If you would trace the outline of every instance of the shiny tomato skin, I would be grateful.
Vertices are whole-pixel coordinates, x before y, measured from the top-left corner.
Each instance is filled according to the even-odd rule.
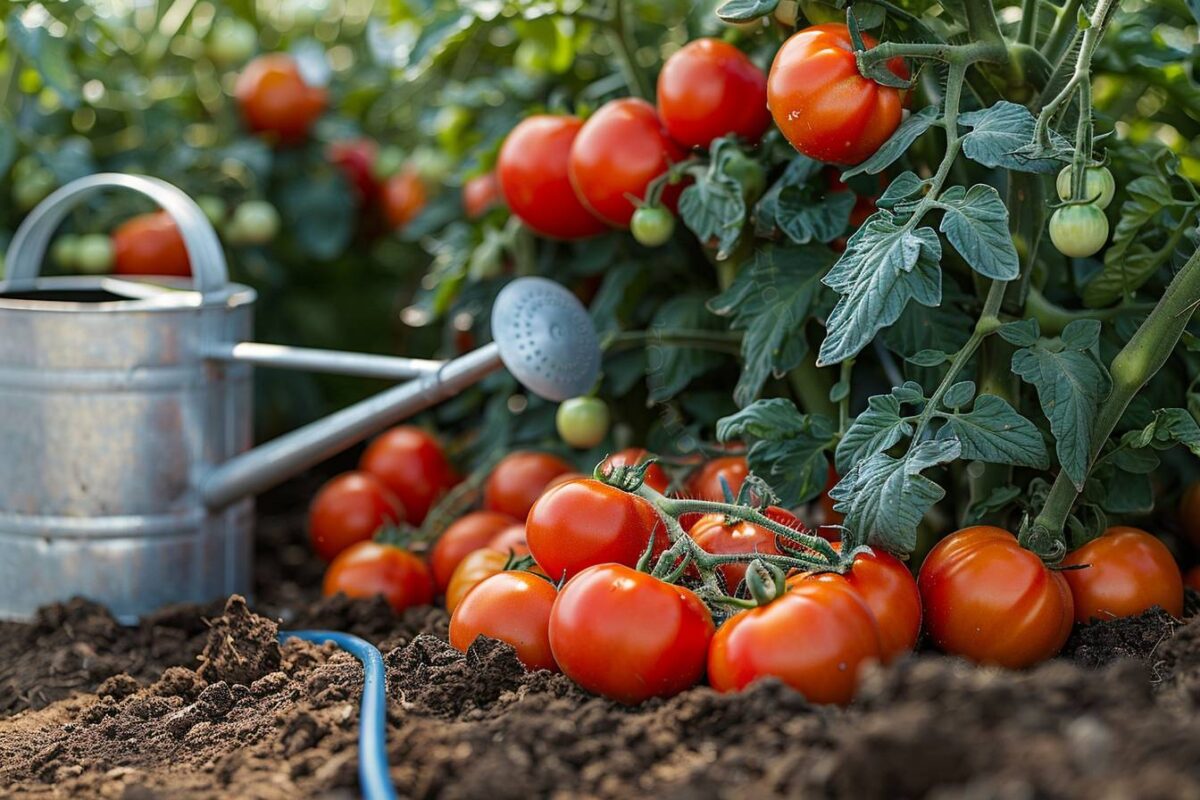
[[[439,592],[444,593],[458,564],[471,552],[490,546],[498,534],[514,525],[517,521],[507,515],[489,511],[476,511],[466,514],[449,525],[434,544],[429,556],[430,568]]]
[[[573,189],[568,174],[569,153],[584,122],[575,116],[535,115],[520,122],[509,134],[500,150],[496,171],[502,193],[512,213],[535,232],[545,237],[564,240],[584,239],[607,231],[607,226],[584,206]]]
[[[602,463],[603,469],[620,466],[635,466],[641,464],[651,456],[644,448],[631,447],[613,453],[606,457]],[[644,474],[644,483],[660,493],[665,493],[670,484],[670,480],[660,464],[656,462],[648,468]]]
[[[378,158],[378,145],[372,140],[363,138],[334,141],[328,147],[326,153],[330,162],[339,168],[355,192],[360,204],[370,203],[378,194],[379,186],[374,174],[375,165]]]
[[[1062,574],[1048,569],[1035,554],[1020,547],[1014,535],[997,527],[977,526],[958,531],[937,544],[923,562],[918,578],[924,611],[926,629],[933,643],[945,652],[981,663],[996,664],[1014,669],[1030,666],[1058,654],[1069,635],[1074,621],[1074,605],[1069,587]]]
[[[856,555],[849,571],[843,574],[831,573],[806,574],[789,579],[789,583],[801,580],[845,583],[858,592],[872,612],[879,629],[882,659],[886,663],[905,653],[912,651],[919,637],[922,619],[921,597],[916,581],[907,566],[894,556],[876,547],[872,552],[862,552]]]
[[[723,514],[706,514],[692,525],[688,533],[701,549],[711,554],[722,555],[753,553],[776,555],[780,554],[774,533],[754,523],[730,519]],[[748,564],[743,563],[733,563],[720,566],[716,569],[723,577],[728,592],[734,592],[745,576]]]
[[[464,184],[462,190],[462,200],[465,212],[468,218],[473,220],[481,217],[498,204],[502,202],[502,191],[497,177],[494,170],[484,174],[473,177]]]
[[[653,106],[639,98],[622,98],[605,103],[583,126],[571,147],[568,172],[571,184],[580,200],[598,217],[614,227],[628,228],[636,207],[629,197],[644,200],[649,181],[666,172],[671,164],[685,159],[685,152],[667,136]],[[665,186],[661,204],[673,210],[683,185]]]
[[[687,480],[687,492],[689,497],[708,501],[723,502],[725,498],[722,480],[723,478],[732,494],[736,498],[749,472],[748,462],[741,456],[726,456],[713,459],[707,462]]]
[[[372,541],[364,541],[353,545],[338,555],[327,568],[322,589],[323,595],[330,596],[341,593],[354,598],[367,598],[381,594],[395,611],[400,612],[410,607],[431,604],[434,594],[433,581],[426,566],[416,555],[397,547]]]
[[[360,469],[375,475],[400,499],[408,513],[408,521],[419,526],[436,502],[461,480],[450,463],[437,439],[429,433],[415,426],[398,426],[383,433],[370,443],[360,459]]]
[[[304,80],[296,62],[290,55],[283,53],[270,53],[258,57],[249,62],[236,81],[235,93],[244,121],[252,131],[269,134],[284,143],[296,142],[305,138],[313,124],[326,109],[327,93],[323,88],[309,86]]]
[[[492,576],[503,572],[510,559],[510,554],[487,548],[472,551],[458,564],[453,573],[445,592],[445,600],[447,611],[453,613],[462,600],[481,582]]]
[[[167,212],[159,211],[136,216],[123,223],[113,232],[112,239],[114,262],[113,273],[120,275],[163,275],[185,277],[191,277],[190,261],[184,240],[175,222]]]
[[[530,451],[519,451],[508,455],[497,464],[485,482],[483,505],[487,509],[504,513],[520,521],[525,520],[534,503],[543,493],[554,478],[573,470],[570,464],[554,455]]]
[[[670,697],[698,683],[703,676],[707,650],[715,628],[710,614],[701,600],[688,589],[667,583],[620,564],[599,564],[580,572],[562,588],[551,612],[549,634],[553,655],[561,670],[584,689],[627,705],[634,705],[653,697]]]
[[[805,580],[791,585],[783,596],[764,606],[738,613],[724,624],[713,638],[708,658],[708,681],[717,692],[739,691],[759,678],[776,677],[803,694],[810,702],[826,704],[847,704],[852,700],[857,688],[860,670],[868,663],[881,661],[880,636],[874,616],[860,595],[844,583]]]
[[[520,661],[530,670],[544,669],[558,671],[549,642],[549,620],[558,592],[546,579],[528,572],[504,571],[483,580],[459,603],[452,615],[449,626],[449,639],[452,646],[465,653],[479,635],[501,640],[513,646]]]
[[[792,35],[778,51],[768,77],[768,105],[775,121],[786,138],[802,154],[819,161],[850,165],[858,164],[876,152],[900,124],[904,99],[900,90],[883,86],[859,74],[852,41],[847,26],[838,22],[808,27]],[[898,77],[907,78],[910,73],[902,58],[895,58],[888,62],[887,68]],[[863,33],[863,41],[868,49],[878,44],[873,37]]]
[[[1160,540],[1140,529],[1115,525],[1100,536],[1069,554],[1062,562],[1062,567],[1083,567],[1061,571],[1073,595],[1076,622],[1083,623],[1096,620],[1108,620],[1134,616],[1157,605],[1178,619],[1182,616],[1184,595],[1181,571],[1170,552]]]
[[[655,538],[655,551],[660,552],[668,546],[666,531],[652,505],[642,498],[592,479],[583,479],[559,485],[547,491],[533,506],[526,521],[526,535],[530,552],[541,568],[554,580],[569,578],[587,568],[602,563],[616,563],[631,567],[636,565],[651,539]]]
[[[770,115],[766,105],[766,75],[740,49],[720,39],[701,38],[690,42],[667,59],[658,78],[657,109],[664,126],[673,140],[687,148],[708,148],[713,140],[731,134],[751,144],[757,143],[770,124]]]
[[[331,561],[340,553],[356,543],[369,540],[380,527],[406,520],[405,509],[401,501],[375,476],[362,472],[348,472],[332,479],[322,486],[312,500],[308,513],[308,531],[315,551],[326,561]]]
[[[405,168],[388,178],[380,187],[380,197],[385,219],[393,230],[401,230],[421,213],[428,200],[427,192],[423,181],[416,169]]]

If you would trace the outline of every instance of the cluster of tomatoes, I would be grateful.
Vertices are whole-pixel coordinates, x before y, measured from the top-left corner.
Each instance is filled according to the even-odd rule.
[[[1115,194],[1115,181],[1110,171],[1102,166],[1091,166],[1084,169],[1083,200],[1073,200],[1072,167],[1066,167],[1060,173],[1056,181],[1056,187],[1059,198],[1066,204],[1054,211],[1049,224],[1049,231],[1052,242],[1059,251],[1066,256],[1079,258],[1093,256],[1106,244],[1109,233],[1109,223],[1104,211],[1110,204]]]
[[[459,479],[432,437],[419,429],[401,426],[371,443],[358,471],[335,478],[320,491],[310,509],[310,533],[317,552],[331,560],[323,591],[361,597],[382,594],[398,610],[445,597],[452,645],[464,651],[481,635],[508,642],[528,669],[560,670],[588,691],[628,704],[681,692],[704,679],[718,691],[737,691],[759,678],[777,677],[817,703],[845,703],[852,699],[864,665],[891,660],[913,649],[922,631],[938,649],[976,661],[1020,668],[1056,655],[1076,622],[1131,616],[1157,605],[1177,617],[1183,612],[1183,584],[1179,569],[1162,542],[1142,530],[1116,527],[1068,556],[1060,567],[1049,568],[1010,533],[994,527],[973,527],[952,534],[930,551],[916,578],[902,561],[879,549],[858,549],[835,571],[767,568],[761,561],[786,556],[795,546],[742,506],[726,502],[750,475],[744,456],[728,455],[690,463],[686,480],[676,481],[642,449],[630,448],[607,457],[598,470],[603,477],[641,464],[647,492],[630,491],[581,474],[555,455],[515,451],[497,464],[483,486],[482,507],[451,522],[424,558],[374,533],[378,528],[404,521],[419,524],[437,498]],[[668,495],[708,502],[706,510],[678,514],[680,528],[702,552],[721,559],[715,570],[728,596],[704,592],[694,564],[665,576],[647,570],[673,543],[653,498]],[[767,520],[799,534],[811,534],[793,513],[773,506],[762,510]],[[840,553],[837,525],[817,530]]]

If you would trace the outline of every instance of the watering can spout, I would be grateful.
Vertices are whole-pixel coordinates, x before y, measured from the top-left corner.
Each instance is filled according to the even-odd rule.
[[[204,504],[211,509],[220,509],[243,497],[261,492],[362,440],[418,412],[454,396],[504,366],[529,390],[549,400],[559,401],[590,391],[599,375],[600,357],[598,340],[588,314],[578,299],[558,284],[539,278],[521,278],[509,284],[497,297],[492,316],[493,343],[442,364],[435,371],[424,369],[413,379],[235,457],[217,467],[203,480],[200,490]],[[257,363],[270,363],[270,359],[259,352]],[[235,348],[225,351],[234,359]]]

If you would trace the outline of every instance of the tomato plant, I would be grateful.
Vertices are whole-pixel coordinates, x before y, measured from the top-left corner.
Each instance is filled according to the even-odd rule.
[[[771,122],[766,106],[766,76],[750,59],[734,46],[720,39],[702,38],[690,42],[667,59],[658,77],[657,110],[664,127],[674,141],[688,148],[707,148],[713,140],[728,135],[735,135],[751,143],[757,143]]]
[[[272,53],[260,56],[250,62],[238,76],[235,91],[245,123],[253,131],[268,134],[283,143],[293,143],[305,138],[316,120],[324,111],[327,105],[327,94],[324,88],[310,85],[306,82],[296,61],[288,54]]]
[[[549,637],[553,655],[561,670],[584,689],[631,706],[653,697],[670,697],[696,684],[704,675],[706,655],[714,627],[710,612],[694,593],[619,564],[599,564],[576,574],[561,590],[550,614]]]
[[[354,544],[370,539],[382,527],[406,520],[406,510],[401,501],[376,476],[362,472],[350,472],[336,477],[323,485],[314,497],[308,512],[308,532],[314,548],[323,559],[329,561]]]
[[[424,563],[415,555],[401,548],[388,544],[369,540],[355,543],[337,555],[326,570],[321,591],[326,597],[340,593],[355,598],[382,596],[397,613],[411,607],[430,604],[433,600],[434,592],[433,581]]]
[[[408,521],[418,525],[423,522],[430,508],[459,481],[459,476],[447,458],[438,440],[423,429],[412,426],[398,426],[373,439],[360,458],[359,468],[378,477],[400,500],[406,510]]]
[[[663,245],[671,239],[675,226],[674,218],[670,211],[658,206],[641,206],[634,211],[630,221],[631,234],[638,243],[648,247],[657,247]]]
[[[745,521],[728,519],[722,514],[709,514],[700,518],[688,529],[688,533],[702,549],[711,554],[752,553],[779,554],[774,533],[759,526]],[[730,563],[717,568],[724,580],[726,588],[731,592],[735,590],[745,577],[747,565],[743,563]],[[775,520],[786,523],[786,517],[794,518],[790,513],[780,509],[773,509]]]
[[[164,210],[137,216],[123,223],[114,230],[112,238],[114,271],[118,275],[165,275],[189,277],[192,273],[185,243],[173,219]]]
[[[1073,596],[1076,621],[1083,623],[1134,616],[1156,605],[1178,619],[1183,613],[1183,583],[1180,570],[1173,557],[1162,542],[1146,532],[1135,528],[1121,526],[1108,529],[1104,534],[1069,554],[1063,561],[1063,574]]]
[[[429,559],[431,571],[437,588],[442,594],[446,591],[455,570],[465,557],[477,550],[490,547],[505,553],[508,547],[493,547],[499,535],[506,532],[516,524],[516,520],[507,515],[490,511],[476,511],[467,514],[452,523],[438,538],[430,552]],[[512,547],[511,540],[504,543]]]
[[[553,479],[572,470],[571,465],[556,456],[538,452],[515,452],[503,458],[490,473],[484,487],[484,508],[503,513],[519,520],[525,520],[535,502]]]
[[[521,662],[529,669],[557,670],[549,639],[550,617],[558,592],[545,578],[528,572],[505,571],[483,580],[458,604],[450,620],[449,637],[451,645],[464,652],[480,636],[501,640],[513,646]]]
[[[371,139],[359,137],[334,141],[327,148],[328,159],[340,169],[354,190],[359,204],[365,206],[375,199],[379,191],[379,185],[375,172],[379,151],[377,143]]]
[[[502,202],[502,191],[495,171],[470,178],[464,185],[462,191],[462,200],[465,213],[469,219],[476,219],[481,217],[497,204]]]
[[[1066,201],[1073,199],[1085,200],[1101,209],[1107,209],[1115,195],[1115,181],[1111,172],[1106,167],[1088,167],[1085,172],[1085,181],[1082,197],[1073,198],[1072,184],[1073,176],[1073,168],[1068,166],[1061,170],[1056,181],[1056,189],[1061,200]]]

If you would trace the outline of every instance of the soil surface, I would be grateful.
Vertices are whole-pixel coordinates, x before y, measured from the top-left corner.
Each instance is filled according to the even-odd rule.
[[[525,672],[508,646],[482,639],[465,655],[446,644],[446,612],[431,607],[396,616],[382,601],[314,600],[321,570],[308,554],[295,516],[265,514],[260,529],[258,598],[250,604],[236,596],[223,605],[172,607],[124,629],[100,606],[80,600],[43,609],[33,624],[0,624],[0,797],[283,798],[357,796],[357,704],[363,680],[357,660],[331,646],[275,642],[279,625],[347,630],[375,642],[384,653],[388,676],[391,773],[402,796],[451,798],[608,797],[708,798],[776,796],[854,798],[1200,798],[1200,618],[1193,614],[1180,623],[1160,612],[1078,629],[1061,657],[1027,673],[984,668],[925,652],[867,674],[857,702],[849,709],[813,706],[778,682],[761,682],[742,694],[721,695],[703,687],[631,710],[587,695],[560,674]]]

